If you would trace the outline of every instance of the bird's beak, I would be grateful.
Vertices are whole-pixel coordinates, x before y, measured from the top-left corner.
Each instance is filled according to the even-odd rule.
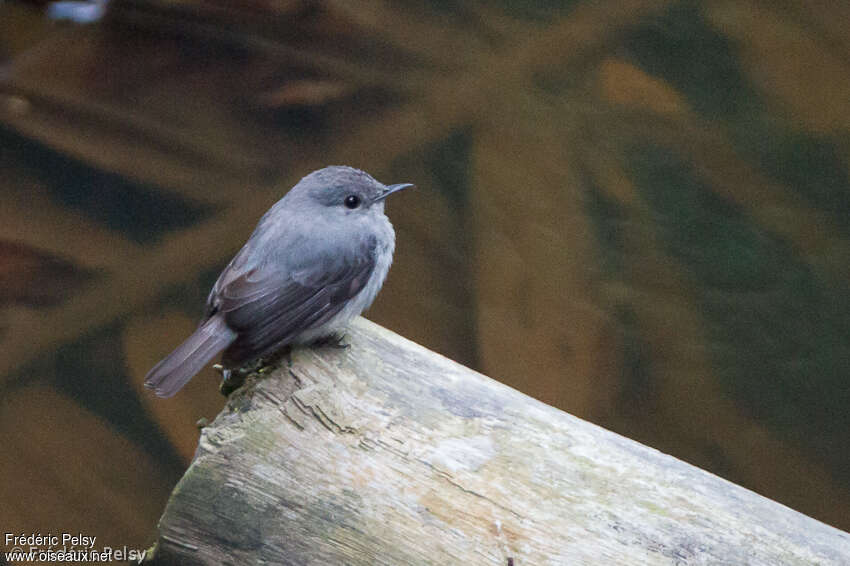
[[[384,200],[389,195],[407,188],[413,187],[414,185],[410,183],[402,183],[400,184],[395,184],[387,186],[384,191],[379,196],[374,199],[375,202]]]

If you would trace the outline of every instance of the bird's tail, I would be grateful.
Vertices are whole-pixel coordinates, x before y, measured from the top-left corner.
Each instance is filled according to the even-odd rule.
[[[172,352],[149,371],[145,379],[145,387],[153,389],[159,397],[172,397],[217,354],[232,343],[237,337],[237,333],[227,326],[221,315],[212,317],[206,321],[186,340]]]

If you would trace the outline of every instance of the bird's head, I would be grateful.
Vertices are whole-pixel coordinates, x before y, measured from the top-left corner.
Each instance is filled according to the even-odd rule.
[[[327,214],[340,219],[373,215],[383,215],[385,197],[414,185],[407,183],[384,185],[363,171],[346,166],[329,166],[311,173],[302,179],[286,197],[290,199],[317,211],[323,211]]]

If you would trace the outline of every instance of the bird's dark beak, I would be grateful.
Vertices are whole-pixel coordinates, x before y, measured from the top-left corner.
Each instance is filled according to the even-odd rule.
[[[381,201],[388,197],[389,195],[407,188],[413,187],[414,185],[410,183],[403,183],[397,184],[390,185],[386,187],[384,192],[374,199],[375,202]]]

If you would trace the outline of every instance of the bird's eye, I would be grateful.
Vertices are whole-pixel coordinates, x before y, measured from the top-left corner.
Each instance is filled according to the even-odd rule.
[[[347,196],[344,201],[345,206],[350,209],[354,209],[358,207],[361,203],[361,199],[356,195],[351,194]]]

